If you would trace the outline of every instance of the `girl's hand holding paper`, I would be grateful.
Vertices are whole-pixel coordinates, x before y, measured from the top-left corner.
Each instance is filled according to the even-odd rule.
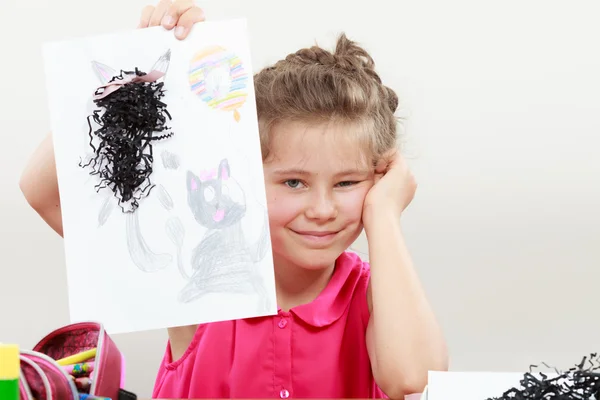
[[[166,29],[170,30],[175,28],[175,36],[179,39],[185,39],[188,35],[192,27],[195,23],[205,21],[205,16],[203,10],[195,5],[194,0],[176,0],[173,2],[170,0],[160,0],[156,6],[147,6],[143,9],[138,28],[152,27],[161,25]]]

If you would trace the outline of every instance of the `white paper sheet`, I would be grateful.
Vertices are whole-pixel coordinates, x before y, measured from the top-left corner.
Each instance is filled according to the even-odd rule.
[[[455,372],[451,371],[447,372],[430,371],[428,375],[427,400],[486,400],[490,398],[495,398],[502,397],[503,393],[514,387],[520,388],[520,382],[523,378],[525,372]],[[543,372],[549,377],[555,377],[557,374]],[[540,377],[537,373],[533,375]]]
[[[103,323],[111,334],[275,314],[277,310],[271,250],[249,45],[245,20],[198,23],[184,41],[177,40],[171,32],[159,27],[46,44],[43,50],[47,89],[62,207],[71,321],[94,320]],[[91,101],[104,76],[138,68],[147,73],[154,67],[164,69],[167,60],[164,101],[173,120],[167,123],[174,135],[168,139],[151,142],[154,159],[150,182],[155,185],[133,213],[123,211],[111,189],[94,190],[100,177],[90,175],[91,169],[80,166],[93,156],[87,118],[97,106]],[[230,95],[231,99],[214,105],[210,96],[221,100]]]

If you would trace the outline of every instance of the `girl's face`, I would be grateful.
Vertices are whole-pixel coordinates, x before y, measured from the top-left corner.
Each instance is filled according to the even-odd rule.
[[[354,126],[325,124],[313,125],[290,122],[280,124],[272,129],[269,158],[264,162],[265,181],[274,259],[276,265],[288,265],[315,270],[332,266],[338,256],[354,242],[362,230],[362,213],[364,200],[374,181],[374,170],[360,148],[354,132],[348,132]]]

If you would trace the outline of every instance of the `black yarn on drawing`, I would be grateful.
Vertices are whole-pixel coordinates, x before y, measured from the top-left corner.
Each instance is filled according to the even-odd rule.
[[[600,400],[600,361],[596,353],[592,353],[589,357],[584,357],[580,363],[566,371],[562,372],[555,370],[556,376],[551,377],[538,371],[537,376],[533,374],[532,368],[538,367],[533,365],[529,373],[524,374],[520,382],[520,387],[507,390],[501,397],[488,398],[487,400],[592,400],[590,399]]]
[[[86,163],[79,162],[81,167],[90,169],[90,175],[99,175],[100,181],[95,187],[97,192],[106,188],[110,189],[118,200],[123,212],[133,212],[138,208],[140,200],[149,194],[154,185],[150,179],[153,169],[153,142],[166,139],[173,135],[166,123],[168,119],[172,119],[166,108],[166,104],[161,101],[164,95],[163,82],[129,82],[103,98],[93,100],[100,109],[95,110],[88,118],[90,145],[94,152],[94,157]],[[141,77],[146,74],[136,68],[135,71],[121,71],[119,75],[112,78],[110,82],[123,79],[125,75],[134,74]],[[99,126],[95,131],[92,126],[92,120]]]

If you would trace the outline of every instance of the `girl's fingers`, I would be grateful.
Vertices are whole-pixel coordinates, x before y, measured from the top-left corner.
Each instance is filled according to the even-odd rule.
[[[175,27],[175,36],[179,39],[185,39],[188,35],[194,24],[205,20],[205,15],[202,9],[194,5],[194,0],[176,0],[174,3],[170,0],[160,0],[156,6],[147,6],[143,9],[138,28],[152,27],[161,25],[165,28],[169,30]]]
[[[169,8],[165,14],[161,22],[162,26],[167,29],[171,29],[177,24],[180,17],[190,9],[194,7],[194,0],[176,0]]]
[[[387,173],[390,169],[399,170],[403,170],[406,166],[404,158],[399,150],[393,149],[385,154],[382,160],[382,164],[379,165],[379,172]]]
[[[375,173],[378,174],[382,174],[386,173],[390,166],[391,162],[391,157],[390,153],[386,153],[379,159],[375,167]]]
[[[138,26],[138,28],[145,28],[149,26],[151,16],[152,16],[155,9],[155,7],[151,5],[147,5],[149,6],[144,7],[141,14],[140,20]]]
[[[177,27],[175,29],[175,36],[179,39],[185,39],[188,35],[192,28],[195,23],[201,22],[205,20],[205,15],[202,9],[198,7],[191,7],[185,12],[181,15],[177,23]]]
[[[170,8],[172,3],[171,0],[160,0],[155,9],[150,19],[149,26],[152,27],[159,26],[164,16]]]

